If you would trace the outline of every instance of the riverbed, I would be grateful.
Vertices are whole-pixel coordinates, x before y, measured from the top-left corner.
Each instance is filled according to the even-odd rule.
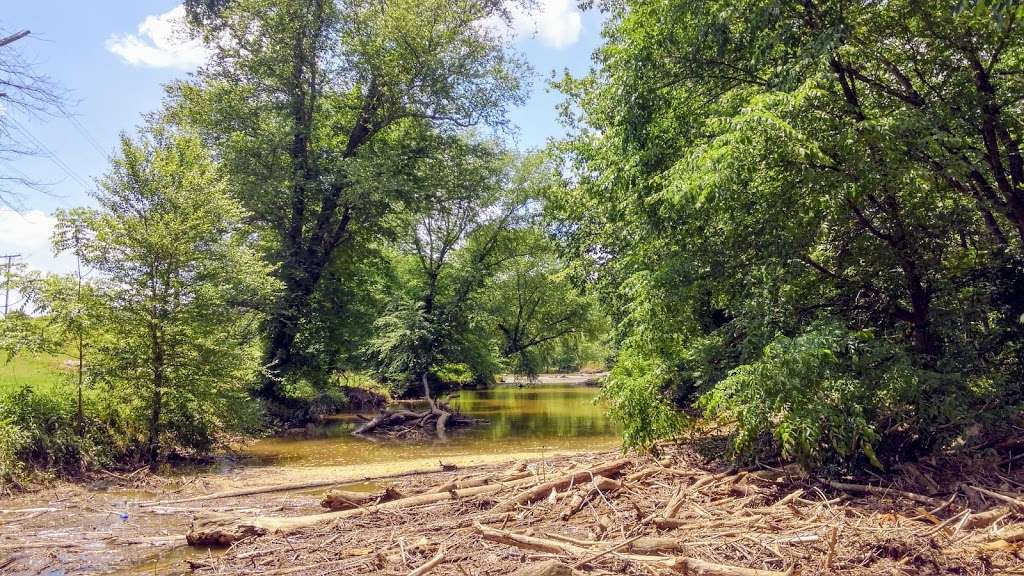
[[[514,383],[483,390],[463,390],[450,400],[450,406],[466,415],[487,421],[469,428],[453,430],[445,440],[413,441],[354,438],[350,433],[359,420],[355,414],[341,414],[301,437],[261,439],[206,469],[166,471],[161,479],[128,488],[114,477],[84,485],[63,485],[39,493],[16,496],[0,503],[0,573],[63,576],[74,574],[173,574],[188,571],[185,562],[217,552],[181,546],[195,505],[144,508],[141,503],[237,489],[314,480],[331,480],[355,490],[378,488],[382,483],[363,480],[370,477],[440,469],[440,463],[464,467],[609,449],[619,446],[619,430],[596,401],[598,388],[580,385],[579,379],[551,376],[538,383]],[[219,506],[248,507],[279,516],[315,512],[317,497],[325,488],[280,494],[272,498],[254,497],[199,507],[210,511]],[[26,509],[43,511],[22,513]]]

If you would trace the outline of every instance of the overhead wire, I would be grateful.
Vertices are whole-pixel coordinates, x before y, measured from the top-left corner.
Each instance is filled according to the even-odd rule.
[[[37,138],[12,117],[8,117],[12,127],[25,137],[41,151],[43,156],[47,158],[77,183],[85,188],[89,188],[89,184],[87,180],[80,175],[69,165],[62,160],[56,153]]]

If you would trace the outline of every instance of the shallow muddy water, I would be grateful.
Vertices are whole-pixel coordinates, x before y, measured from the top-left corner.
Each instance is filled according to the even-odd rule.
[[[542,453],[611,448],[619,442],[619,428],[606,416],[604,407],[594,402],[598,388],[563,384],[535,384],[526,386],[504,385],[489,389],[460,391],[448,404],[467,416],[484,419],[488,422],[463,429],[452,429],[445,441],[375,440],[353,437],[350,432],[361,422],[354,414],[341,415],[304,437],[263,439],[246,448],[245,452],[253,457],[256,464],[313,467],[379,463],[414,458],[436,457],[440,459],[458,456],[511,453]]]

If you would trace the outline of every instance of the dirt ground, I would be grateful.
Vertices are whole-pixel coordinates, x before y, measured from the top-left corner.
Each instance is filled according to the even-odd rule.
[[[256,485],[250,469],[236,475],[166,479],[145,475],[109,479],[109,487],[66,486],[5,501],[0,519],[0,574],[95,574],[120,569],[120,574],[273,575],[502,575],[544,566],[552,574],[707,574],[725,576],[779,576],[789,574],[958,574],[1024,574],[1024,503],[1020,499],[1024,481],[1011,462],[988,459],[933,460],[906,467],[888,477],[810,479],[791,469],[732,470],[716,463],[709,464],[688,445],[664,449],[658,458],[605,452],[522,459],[508,454],[504,462],[462,463],[454,470],[424,472],[352,484],[346,490],[378,493],[384,487],[396,488],[406,499],[375,505],[371,502],[327,515],[319,503],[327,487],[215,498],[208,495]],[[210,534],[214,525],[233,542],[227,548],[189,547],[185,534],[199,540]],[[317,481],[312,477],[277,473],[261,485]],[[281,518],[309,518],[309,526],[279,529]]]

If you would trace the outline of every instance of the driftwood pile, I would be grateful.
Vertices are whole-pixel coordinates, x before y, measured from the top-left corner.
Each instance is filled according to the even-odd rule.
[[[650,457],[622,458],[610,453],[515,465],[511,469],[493,468],[416,477],[391,490],[364,495],[331,491],[322,500],[333,512],[288,517],[209,514],[195,518],[187,540],[194,545],[229,545],[228,552],[191,565],[198,574],[309,574],[478,575],[689,574],[713,576],[782,576],[800,574],[978,574],[1024,574],[1024,502],[1015,494],[1024,486],[1015,475],[991,474],[984,483],[936,481],[930,469],[910,467],[899,478],[901,486],[804,478],[791,469],[705,470],[690,450],[679,447],[658,460]]]

